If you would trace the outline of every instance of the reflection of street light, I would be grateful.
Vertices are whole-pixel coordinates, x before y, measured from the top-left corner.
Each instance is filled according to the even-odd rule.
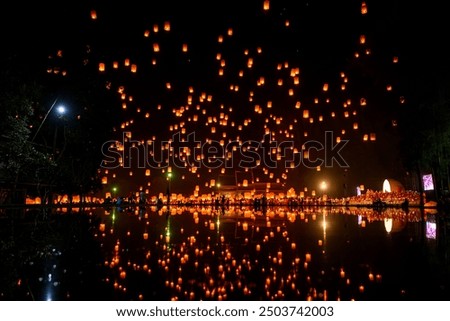
[[[33,142],[39,132],[41,128],[48,116],[55,106],[58,99],[55,99],[55,100],[47,112],[39,126],[36,132],[31,141],[32,142]],[[59,106],[57,109],[58,114],[60,115],[64,114],[66,110],[64,106]]]

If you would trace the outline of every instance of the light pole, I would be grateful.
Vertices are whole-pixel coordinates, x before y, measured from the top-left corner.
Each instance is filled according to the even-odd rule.
[[[325,193],[328,187],[328,183],[326,181],[322,181],[320,184],[320,188],[322,192],[322,202],[324,202],[324,204],[327,200],[326,194]]]
[[[115,185],[112,189],[112,192],[113,200],[116,196],[117,188]]]
[[[171,189],[171,185],[172,173],[170,172],[168,172],[167,177],[168,182],[167,195],[167,205],[170,206],[170,201]]]
[[[58,97],[53,103],[45,115],[43,119],[33,137],[31,141],[32,142],[34,141],[41,128],[49,115],[55,106],[57,101],[58,101]],[[64,114],[66,110],[64,106],[58,106],[57,111],[60,115]]]

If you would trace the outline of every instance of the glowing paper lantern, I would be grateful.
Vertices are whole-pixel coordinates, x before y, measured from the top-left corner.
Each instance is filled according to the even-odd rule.
[[[168,22],[167,20],[164,24],[164,30],[166,31],[170,31],[171,27],[169,20]]]
[[[310,253],[306,253],[305,257],[305,261],[307,262],[311,262],[311,254]]]
[[[362,2],[361,5],[361,14],[363,15],[367,14],[368,10],[367,6],[365,2]]]

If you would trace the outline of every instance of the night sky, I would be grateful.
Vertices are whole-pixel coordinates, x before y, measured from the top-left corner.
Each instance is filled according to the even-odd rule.
[[[298,152],[306,141],[324,142],[326,131],[332,131],[335,144],[337,137],[348,142],[342,150],[342,154],[349,167],[345,169],[336,164],[309,169],[302,165],[286,169],[283,156],[277,162],[277,168],[266,172],[263,166],[253,167],[253,178],[262,182],[279,182],[297,190],[318,189],[319,181],[326,180],[330,185],[330,195],[344,196],[344,183],[348,186],[347,194],[353,194],[357,185],[364,184],[367,188],[380,189],[384,178],[391,177],[405,182],[405,173],[398,152],[399,135],[397,125],[398,113],[412,105],[420,103],[435,94],[434,88],[448,73],[444,12],[441,3],[401,1],[365,1],[366,13],[362,1],[270,1],[270,9],[264,10],[264,0],[233,1],[129,1],[119,4],[102,1],[15,2],[10,10],[2,10],[1,28],[4,52],[14,52],[28,65],[47,75],[55,70],[64,71],[64,75],[55,73],[53,77],[77,77],[83,69],[105,84],[105,91],[116,93],[117,99],[111,110],[115,110],[117,122],[111,140],[122,140],[123,132],[131,132],[133,141],[152,142],[153,146],[168,140],[179,131],[184,139],[192,132],[198,141],[261,141],[268,131],[276,142],[292,141]],[[107,191],[118,185],[122,191],[145,189],[151,194],[165,191],[165,162],[159,168],[151,168],[150,176],[144,175],[146,169],[131,168],[102,171],[100,175],[108,177]],[[236,170],[245,171],[243,167],[208,169],[205,165],[193,172],[192,167],[179,168],[171,164],[174,175],[172,191],[191,194],[197,184],[204,193],[213,191],[210,179],[220,180],[223,175],[233,177]],[[364,135],[376,134],[376,140],[364,141]],[[174,151],[177,160],[190,157]],[[105,71],[98,70],[101,63],[105,65]],[[130,162],[135,166],[136,154]],[[162,153],[157,147],[154,155]]]

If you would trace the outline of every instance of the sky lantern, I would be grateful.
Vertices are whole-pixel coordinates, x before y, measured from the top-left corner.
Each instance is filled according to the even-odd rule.
[[[311,254],[310,253],[306,253],[305,256],[305,261],[309,263],[310,261],[311,263]]]
[[[368,10],[366,3],[367,2],[362,2],[361,5],[361,14],[363,15],[367,14]]]
[[[364,134],[363,137],[363,141],[368,141],[368,137],[369,139],[368,134]]]
[[[95,11],[94,9],[90,11],[90,16],[92,20],[96,20],[97,18],[97,14],[96,9]]]
[[[370,133],[370,138],[369,136],[370,141],[376,141],[376,134],[374,133]]]
[[[137,65],[136,64],[132,64],[131,67],[131,71],[132,73],[136,73],[137,71]]]
[[[365,44],[366,40],[366,36],[364,35],[360,35],[360,39],[359,37],[360,41],[360,44]]]
[[[182,50],[183,52],[187,52],[188,50],[188,46],[185,42],[182,46]]]
[[[171,26],[169,21],[166,21],[164,24],[164,30],[168,32],[169,31],[171,30]]]
[[[325,92],[328,91],[328,86],[329,88],[328,83],[324,83],[323,87],[323,91]]]
[[[263,9],[264,11],[268,11],[270,8],[270,0],[264,0],[263,5]]]
[[[149,31],[148,29],[144,31],[144,37],[148,38],[150,35],[150,29]]]
[[[99,70],[100,72],[104,72],[105,70],[105,63],[101,62],[100,64],[99,62]]]
[[[398,63],[398,58],[399,57],[395,56],[393,58],[393,63]]]
[[[155,52],[159,52],[160,51],[160,47],[158,43],[154,43],[153,46],[153,51]]]

